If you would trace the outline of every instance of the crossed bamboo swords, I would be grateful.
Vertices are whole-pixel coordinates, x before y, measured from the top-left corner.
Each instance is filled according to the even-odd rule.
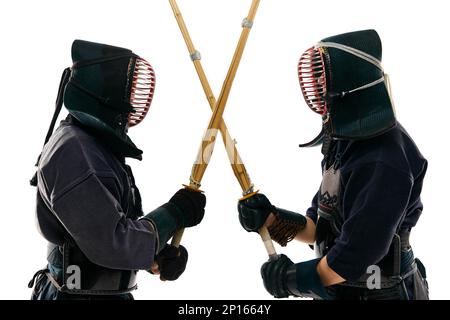
[[[190,55],[203,88],[206,97],[213,112],[207,129],[203,137],[196,161],[192,168],[189,185],[184,187],[198,192],[201,185],[201,181],[205,172],[212,154],[217,134],[217,130],[221,132],[222,138],[225,145],[232,169],[243,191],[243,197],[241,200],[250,198],[257,194],[245,167],[237,150],[235,142],[231,145],[228,143],[234,141],[231,137],[226,125],[222,118],[233,82],[257,11],[259,6],[260,0],[252,0],[252,4],[248,14],[242,23],[242,32],[226,77],[224,82],[218,99],[216,100],[202,66],[200,53],[196,50],[194,46],[179,8],[177,4],[176,0],[169,0],[170,4],[188,49]],[[262,227],[259,232],[270,259],[278,257],[268,231],[266,227]],[[177,231],[172,240],[172,245],[179,247],[184,230],[182,229]]]

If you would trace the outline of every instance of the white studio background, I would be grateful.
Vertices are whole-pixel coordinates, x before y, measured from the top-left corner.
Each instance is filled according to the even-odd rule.
[[[447,271],[450,262],[447,253],[449,216],[447,211],[448,183],[447,159],[449,106],[448,99],[448,32],[450,28],[447,1],[331,1],[287,1],[263,0],[233,87],[225,115],[232,136],[238,138],[238,147],[256,185],[278,206],[304,213],[320,183],[320,149],[300,150],[296,145],[318,134],[321,119],[308,109],[301,96],[296,73],[296,65],[301,53],[322,38],[344,32],[375,28],[383,38],[385,70],[390,74],[399,119],[410,133],[430,163],[423,191],[424,213],[418,227],[414,229],[412,241],[416,254],[427,265],[432,299],[449,299]],[[131,1],[18,1],[1,1],[0,8],[1,55],[0,64],[0,86],[2,94],[1,156],[0,299],[28,299],[31,293],[26,285],[34,272],[45,265],[46,244],[36,230],[34,218],[35,189],[28,185],[51,118],[61,73],[64,68],[71,65],[70,46],[74,39],[90,40],[129,48],[151,62],[157,74],[156,94],[149,117],[129,134],[144,151],[144,161],[130,161],[142,194],[145,211],[150,211],[165,202],[187,180],[203,133],[211,113],[168,2],[163,0]],[[268,299],[258,272],[266,257],[264,248],[257,235],[244,232],[238,223],[236,205],[240,190],[229,166],[223,146],[218,144],[202,185],[208,200],[205,219],[198,228],[185,231],[183,243],[189,250],[190,258],[186,273],[175,283],[164,283],[144,272],[140,273],[136,299]],[[204,66],[214,91],[218,95],[241,30],[240,25],[250,6],[251,0],[179,0],[179,4],[195,44],[202,54]],[[314,258],[313,253],[306,245],[291,243],[288,248],[278,250],[298,262]]]

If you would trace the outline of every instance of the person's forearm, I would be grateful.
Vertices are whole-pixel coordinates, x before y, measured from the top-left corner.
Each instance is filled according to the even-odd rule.
[[[325,257],[321,259],[321,260],[317,266],[317,273],[318,273],[324,287],[326,287],[334,285],[345,282],[346,280],[340,276],[333,270],[329,267],[327,260],[327,259],[326,255]]]
[[[302,242],[312,245],[315,241],[315,237],[316,227],[314,222],[308,217],[306,217],[307,223],[306,227],[298,233],[295,239]]]

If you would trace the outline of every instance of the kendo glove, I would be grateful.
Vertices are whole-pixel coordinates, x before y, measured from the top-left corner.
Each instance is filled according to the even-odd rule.
[[[246,231],[251,232],[258,232],[260,228],[264,225],[270,213],[273,211],[274,207],[270,202],[268,198],[263,194],[258,193],[251,197],[247,199],[239,201],[238,204],[239,220],[242,226]]]
[[[185,247],[181,246],[177,247],[170,245],[166,245],[162,251],[158,254],[156,258],[156,262],[157,262],[161,280],[173,281],[178,279],[185,270],[188,259],[188,253]]]
[[[321,259],[317,259],[301,263],[295,264],[285,255],[278,255],[277,258],[264,263],[261,269],[261,273],[266,290],[276,298],[286,298],[290,296],[318,299],[330,299],[327,289],[323,286],[319,275],[317,272],[317,266]]]
[[[258,232],[260,228],[264,225],[270,213],[275,214],[275,219],[271,225],[268,228],[271,238],[282,246],[286,246],[288,242],[292,241],[297,235],[301,231],[306,227],[307,223],[306,217],[300,214],[279,208],[273,206],[265,195],[261,194],[257,194],[247,199],[238,202],[239,220],[244,229],[249,232]]]
[[[179,210],[177,217],[177,219],[179,222],[178,228],[186,228],[195,226],[199,224],[202,220],[204,216],[205,211],[206,199],[205,195],[201,192],[183,188],[176,192],[173,196],[168,202],[176,206]]]
[[[156,252],[157,254],[162,250],[169,239],[175,234],[176,230],[194,226],[199,224],[203,218],[205,212],[206,198],[203,193],[186,189],[179,189],[168,202],[145,216],[142,218],[151,222],[157,234],[158,246]]]
[[[273,296],[276,298],[286,298],[293,294],[288,290],[287,285],[287,269],[295,264],[286,256],[282,254],[277,256],[277,259],[271,260],[263,264],[261,268],[261,275],[263,279],[265,289]]]

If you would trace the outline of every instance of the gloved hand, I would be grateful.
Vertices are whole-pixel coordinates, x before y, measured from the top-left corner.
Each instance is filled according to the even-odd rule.
[[[264,225],[270,213],[273,211],[274,207],[270,202],[268,198],[263,194],[258,193],[250,198],[243,200],[239,201],[238,204],[239,220],[242,226],[246,231],[251,232],[258,232],[260,228]]]
[[[317,267],[321,260],[320,258],[295,264],[285,255],[278,255],[276,260],[271,260],[262,265],[261,272],[265,287],[268,292],[276,298],[286,298],[290,296],[303,297],[324,300],[331,299],[327,289],[323,285],[320,277],[317,271]]]
[[[177,229],[195,226],[199,224],[203,218],[205,212],[206,198],[204,194],[183,188],[176,192],[168,202],[143,217],[142,219],[150,221],[156,232],[158,241],[156,253],[157,254],[164,249],[167,242],[175,233]]]
[[[160,275],[160,279],[163,281],[173,281],[178,279],[185,270],[188,259],[188,253],[185,247],[180,245],[179,248],[170,245],[166,245],[162,251],[156,256],[156,262],[158,266],[158,271]]]
[[[169,201],[169,203],[175,205],[178,209],[178,213],[176,218],[178,222],[178,228],[186,228],[195,226],[199,224],[202,220],[205,212],[206,198],[204,194],[200,192],[184,188],[176,192]]]
[[[292,293],[288,290],[287,283],[287,269],[295,264],[285,255],[278,255],[277,260],[270,260],[262,265],[261,270],[261,275],[263,279],[264,285],[267,291],[276,298],[285,298],[289,297]]]
[[[268,230],[271,238],[282,246],[285,246],[297,236],[297,234],[305,228],[307,224],[307,220],[303,215],[273,206],[267,197],[263,194],[257,194],[249,198],[238,202],[239,220],[244,229],[249,232],[258,232],[262,226],[268,222]]]

